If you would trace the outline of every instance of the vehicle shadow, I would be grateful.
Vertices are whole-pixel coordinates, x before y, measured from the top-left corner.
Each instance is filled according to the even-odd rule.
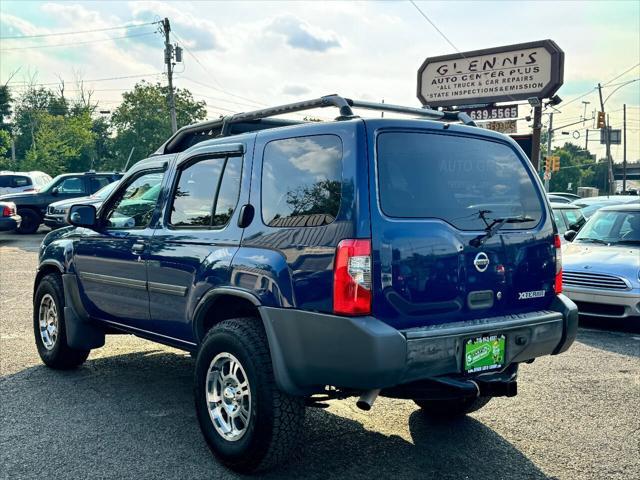
[[[41,365],[1,378],[2,422],[0,440],[0,456],[3,466],[1,478],[129,478],[198,479],[241,478],[219,465],[210,454],[199,431],[193,407],[192,390],[193,360],[185,355],[154,350],[88,360],[79,370],[64,372],[51,370]],[[394,478],[543,479],[547,477],[515,447],[491,429],[471,417],[444,424],[430,422],[417,410],[407,418],[404,413],[381,409],[380,402],[370,415],[381,415],[380,422],[408,422],[411,441],[394,435],[389,436],[366,429],[358,422],[320,409],[308,409],[302,449],[293,462],[281,469],[259,477],[272,479],[329,478]]]
[[[640,357],[640,341],[636,339],[634,333],[606,330],[590,326],[588,328],[581,322],[581,328],[579,329],[576,341],[595,348],[612,352],[623,355],[635,357]]]

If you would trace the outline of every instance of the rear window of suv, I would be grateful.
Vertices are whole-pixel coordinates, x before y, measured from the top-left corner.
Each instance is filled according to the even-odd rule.
[[[462,230],[480,230],[487,227],[481,215],[490,222],[494,219],[506,217],[529,217],[531,221],[504,224],[502,229],[530,229],[539,223],[542,213],[542,203],[521,158],[509,146],[497,142],[464,136],[417,132],[386,132],[379,135],[377,141],[377,160],[380,206],[386,216],[401,218],[439,218]]]

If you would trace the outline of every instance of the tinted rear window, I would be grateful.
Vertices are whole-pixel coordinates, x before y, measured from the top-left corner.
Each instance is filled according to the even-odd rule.
[[[407,132],[389,132],[378,135],[377,148],[378,176],[381,208],[387,216],[403,218],[439,218],[463,230],[482,230],[487,226],[479,216],[482,210],[488,220],[504,217],[520,216],[532,218],[529,222],[504,224],[502,229],[520,229],[533,227],[540,221],[542,210],[541,201],[522,161],[509,146],[496,142],[461,136]]]

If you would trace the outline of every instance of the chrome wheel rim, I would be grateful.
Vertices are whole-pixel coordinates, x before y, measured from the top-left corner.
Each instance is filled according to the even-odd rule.
[[[39,327],[41,339],[44,346],[48,350],[52,350],[54,347],[58,337],[58,331],[59,325],[57,307],[54,298],[49,294],[45,294],[41,300],[39,308]]]
[[[207,373],[205,395],[210,418],[215,429],[222,438],[229,441],[236,441],[242,438],[246,432],[250,422],[252,405],[251,392],[247,376],[243,367],[235,356],[226,351],[215,356],[210,365]]]

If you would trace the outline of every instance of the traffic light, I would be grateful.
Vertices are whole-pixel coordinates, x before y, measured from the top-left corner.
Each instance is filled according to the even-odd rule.
[[[548,173],[550,170],[551,165],[550,162],[550,158],[547,156],[546,155],[543,159],[543,163],[542,168],[543,172]]]
[[[605,112],[598,112],[597,115],[597,128],[600,129],[605,128],[606,124],[605,117]]]
[[[553,156],[552,159],[552,166],[551,170],[554,172],[555,172],[559,171],[560,167],[560,157],[558,156]]]

